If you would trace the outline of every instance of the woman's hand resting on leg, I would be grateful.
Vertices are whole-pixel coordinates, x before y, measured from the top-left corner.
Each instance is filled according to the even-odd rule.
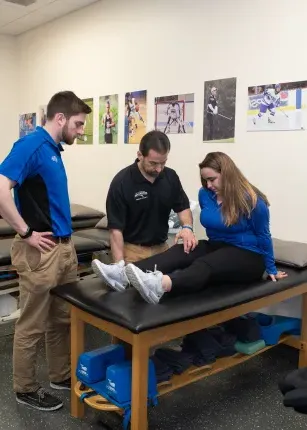
[[[177,244],[180,238],[183,242],[184,250],[184,252],[188,253],[191,251],[193,251],[198,244],[198,240],[196,238],[194,234],[190,229],[184,228],[178,232],[175,239],[175,244]]]
[[[276,281],[283,278],[287,277],[288,275],[287,273],[282,271],[277,271],[279,272],[275,275],[269,274],[269,276],[271,279],[271,280],[275,282]]]

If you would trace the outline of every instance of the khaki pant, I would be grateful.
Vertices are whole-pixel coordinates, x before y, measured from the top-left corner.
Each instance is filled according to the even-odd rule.
[[[146,246],[136,245],[128,243],[124,243],[124,259],[127,264],[129,263],[133,263],[137,261],[145,259],[157,254],[159,254],[169,249],[169,245],[166,243],[164,243],[160,245],[151,246]]]
[[[16,323],[13,354],[13,377],[14,391],[22,393],[36,391],[40,385],[36,379],[37,346],[40,340],[45,336],[46,354],[48,365],[50,382],[60,382],[70,377],[70,314],[68,304],[62,300],[49,294],[51,288],[58,285],[76,281],[78,264],[76,252],[72,241],[56,244],[52,250],[45,253],[41,253],[16,236],[13,242],[11,251],[12,263],[19,275],[20,297],[20,317]]]

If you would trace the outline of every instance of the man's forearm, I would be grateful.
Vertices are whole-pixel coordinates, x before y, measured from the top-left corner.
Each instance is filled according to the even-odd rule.
[[[192,213],[190,209],[187,209],[183,211],[178,213],[178,217],[180,221],[181,225],[181,226],[186,225],[191,225],[189,226],[193,227],[193,218]]]
[[[110,230],[110,239],[111,249],[113,257],[115,263],[120,261],[124,259],[124,241],[122,232],[119,230]]]
[[[26,233],[28,229],[28,226],[20,215],[13,200],[12,195],[10,189],[0,189],[0,213],[3,219],[18,233],[22,235]]]

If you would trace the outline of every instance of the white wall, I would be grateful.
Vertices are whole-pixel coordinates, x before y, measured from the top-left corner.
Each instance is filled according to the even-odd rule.
[[[227,152],[237,163],[250,180],[267,194],[271,202],[272,233],[280,238],[307,241],[307,132],[282,132],[246,133],[247,86],[265,83],[301,80],[307,79],[307,57],[304,51],[304,42],[307,37],[307,1],[295,0],[290,3],[286,0],[259,0],[252,2],[244,0],[132,0],[102,1],[18,38],[20,94],[19,112],[37,110],[39,104],[45,104],[55,91],[72,88],[80,97],[98,97],[106,94],[119,93],[121,109],[125,91],[148,89],[148,130],[154,125],[154,97],[159,95],[195,92],[195,135],[171,136],[172,148],[169,165],[177,170],[190,197],[196,199],[200,184],[197,165],[209,151],[220,150]],[[94,146],[73,146],[66,151],[65,156],[72,201],[103,209],[109,182],[117,171],[133,161],[137,150],[137,145],[123,145],[123,124],[121,124],[118,145],[98,145],[97,137]],[[202,142],[203,89],[205,80],[237,76],[236,144],[207,144]]]
[[[12,37],[0,36],[0,109],[1,127],[0,160],[4,158],[11,147],[18,134],[18,92],[17,69],[17,49],[16,40]]]

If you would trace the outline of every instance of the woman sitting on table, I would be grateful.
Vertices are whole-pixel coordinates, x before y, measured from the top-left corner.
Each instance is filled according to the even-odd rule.
[[[203,162],[199,164],[202,186],[199,192],[199,202],[201,210],[200,219],[201,223],[206,230],[208,240],[201,240],[194,249],[187,254],[182,245],[175,245],[165,252],[126,266],[112,265],[106,265],[96,260],[95,271],[109,286],[118,291],[123,291],[130,283],[140,294],[148,303],[157,304],[165,293],[173,293],[177,294],[192,293],[203,290],[208,284],[235,283],[243,284],[261,280],[265,270],[273,282],[287,276],[285,272],[277,271],[273,253],[273,247],[269,225],[269,204],[266,196],[247,180],[229,156],[221,152],[212,152],[207,155]]]

